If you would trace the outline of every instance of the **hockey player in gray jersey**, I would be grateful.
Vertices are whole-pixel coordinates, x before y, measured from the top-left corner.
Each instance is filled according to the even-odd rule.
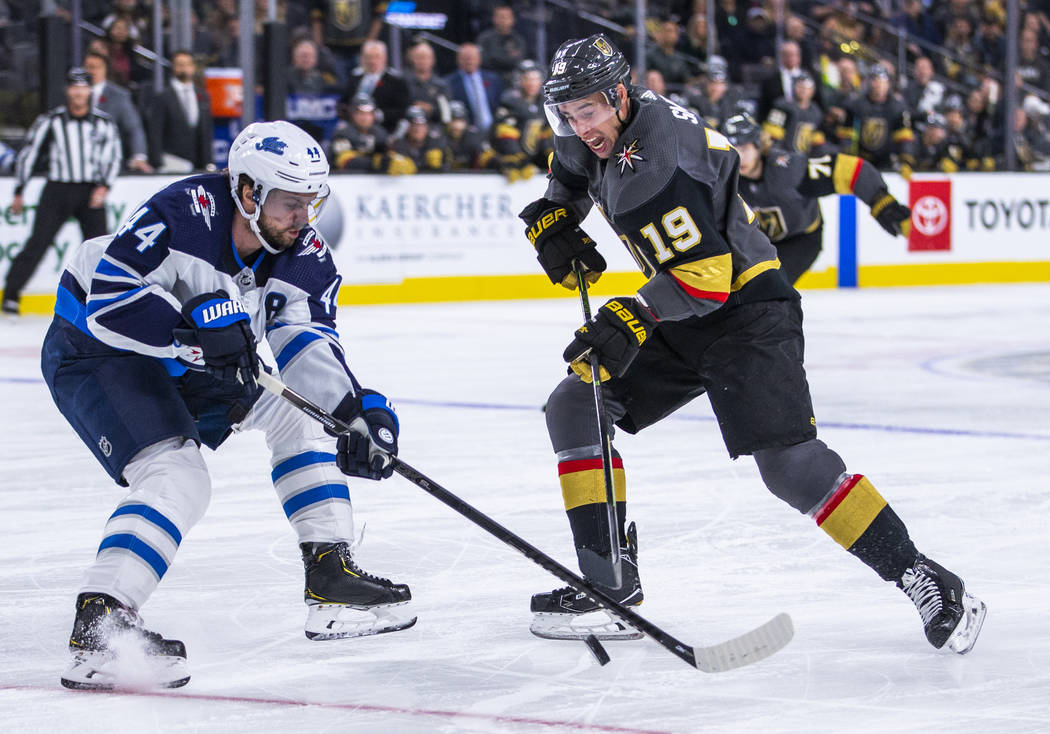
[[[630,434],[658,422],[706,391],[730,456],[753,455],[768,490],[792,507],[810,516],[833,540],[907,595],[919,612],[926,638],[935,647],[964,653],[974,645],[984,616],[984,604],[964,590],[962,579],[918,552],[904,524],[865,475],[848,472],[842,459],[819,439],[803,363],[802,316],[798,294],[782,274],[774,247],[755,224],[755,214],[738,194],[739,156],[724,135],[701,124],[696,115],[647,89],[628,87],[629,67],[622,55],[602,34],[564,43],[555,54],[545,89],[547,115],[557,136],[547,191],[521,213],[540,263],[552,282],[576,288],[575,261],[588,281],[598,278],[606,263],[579,223],[595,204],[627,246],[648,279],[635,295],[610,299],[575,335],[562,355],[572,372],[552,392],[545,413],[569,523],[579,557],[610,556],[613,542],[621,542],[623,585],[601,589],[627,606],[641,603],[637,529],[626,525],[625,462],[612,451],[612,471],[618,518],[617,539],[610,538],[590,358],[596,356],[609,419]],[[606,617],[588,597],[568,587],[532,596],[534,634],[565,639],[632,637],[638,635],[617,620]],[[701,477],[684,477],[682,491],[688,494]]]
[[[753,119],[745,113],[730,117],[722,126],[722,131],[737,150],[740,158],[740,193],[757,215],[760,227],[776,248],[784,275],[794,284],[811,266],[822,248],[823,224],[818,197],[833,194],[854,194],[869,206],[872,215],[889,234],[907,236],[910,229],[910,209],[896,200],[888,191],[883,177],[872,165],[857,157],[841,153],[809,156],[802,153],[773,150],[766,152],[762,140],[762,131]]]
[[[216,449],[233,430],[262,430],[271,453],[272,481],[284,511],[298,537],[305,567],[306,635],[313,640],[357,636],[403,629],[412,624],[409,587],[367,574],[352,559],[354,528],[346,475],[379,480],[392,474],[390,457],[397,454],[398,421],[388,401],[378,392],[362,388],[347,366],[334,322],[340,279],[325,242],[310,224],[327,197],[329,165],[317,142],[294,125],[283,121],[249,124],[232,143],[228,172],[180,179],[151,197],[113,234],[84,242],[60,278],[55,317],[42,347],[42,370],[57,406],[112,478],[129,492],[106,522],[98,552],[80,587],[69,646],[74,660],[61,679],[70,688],[111,688],[121,684],[123,671],[147,665],[157,686],[178,687],[189,681],[184,644],[145,629],[138,612],[166,573],[184,536],[203,517],[212,489],[199,445]],[[259,363],[255,344],[266,337],[283,380],[351,425],[356,433],[336,438],[325,434],[313,420],[256,386]],[[131,639],[139,661],[126,660]]]

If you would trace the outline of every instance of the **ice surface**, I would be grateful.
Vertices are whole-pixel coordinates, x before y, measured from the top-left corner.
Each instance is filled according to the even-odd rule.
[[[961,575],[990,611],[976,650],[964,657],[936,653],[924,641],[917,613],[905,598],[764,489],[751,459],[729,461],[704,398],[641,435],[617,438],[628,472],[630,515],[638,523],[646,617],[689,644],[710,644],[736,635],[785,610],[793,616],[797,636],[783,652],[753,666],[720,675],[700,674],[651,641],[606,643],[613,662],[600,668],[582,643],[539,640],[528,633],[528,596],[561,583],[401,478],[351,485],[358,521],[369,526],[359,557],[365,569],[411,584],[420,621],[408,631],[364,639],[312,643],[303,636],[302,569],[296,542],[275,498],[261,434],[237,436],[207,460],[214,477],[213,501],[203,521],[185,539],[176,562],[142,612],[150,627],[187,642],[193,679],[186,688],[149,695],[77,693],[59,687],[80,573],[95,553],[105,520],[122,496],[57,412],[39,375],[38,347],[49,321],[41,316],[0,323],[0,398],[4,407],[0,458],[6,477],[0,521],[0,731],[9,732],[606,732],[1050,732],[1050,565],[1046,540],[1050,524],[1050,285],[806,292],[808,369],[822,437],[844,457],[851,471],[866,473],[904,519],[921,550]],[[357,376],[395,399],[402,422],[401,457],[568,566],[574,558],[540,406],[564,371],[559,355],[580,318],[577,301],[550,301],[342,308],[339,323]]]

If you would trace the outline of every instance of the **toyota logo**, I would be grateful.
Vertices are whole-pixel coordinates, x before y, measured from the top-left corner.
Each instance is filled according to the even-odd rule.
[[[918,199],[912,207],[912,222],[916,229],[922,234],[928,237],[936,236],[943,232],[948,224],[949,214],[947,207],[941,198],[927,195]]]

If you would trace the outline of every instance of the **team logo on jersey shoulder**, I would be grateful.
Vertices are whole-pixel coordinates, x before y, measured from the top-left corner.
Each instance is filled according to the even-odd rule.
[[[781,167],[787,167],[789,162],[789,156],[785,154],[781,154],[776,156],[774,160],[774,165]]]
[[[211,220],[216,212],[216,206],[215,199],[212,193],[206,190],[202,185],[198,185],[196,189],[186,189],[186,193],[191,197],[191,211],[194,215],[203,217],[204,221],[210,232],[211,229]]]
[[[646,160],[638,152],[643,149],[639,144],[638,139],[634,139],[630,144],[625,144],[624,148],[616,154],[617,158],[616,162],[619,167],[619,172],[622,175],[628,166],[633,172],[635,162]]]
[[[256,143],[255,149],[262,151],[273,153],[277,155],[283,155],[284,151],[288,144],[276,136],[269,136]]]
[[[321,236],[315,231],[310,231],[304,237],[301,251],[296,254],[299,256],[316,255],[319,260],[323,261],[328,252],[328,248],[327,244]]]

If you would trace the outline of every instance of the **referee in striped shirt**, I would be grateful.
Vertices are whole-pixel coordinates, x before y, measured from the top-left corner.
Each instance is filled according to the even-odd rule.
[[[77,218],[84,240],[106,234],[105,196],[119,174],[122,153],[118,129],[110,117],[91,106],[91,81],[84,69],[74,68],[67,75],[67,104],[38,117],[29,133],[29,143],[17,157],[15,195],[10,208],[13,215],[20,215],[24,208],[23,190],[41,153],[46,147],[49,155],[49,172],[37,206],[32,231],[22,250],[13,260],[9,269],[0,307],[4,313],[17,315],[22,290],[34,273],[55,236],[69,217]]]

